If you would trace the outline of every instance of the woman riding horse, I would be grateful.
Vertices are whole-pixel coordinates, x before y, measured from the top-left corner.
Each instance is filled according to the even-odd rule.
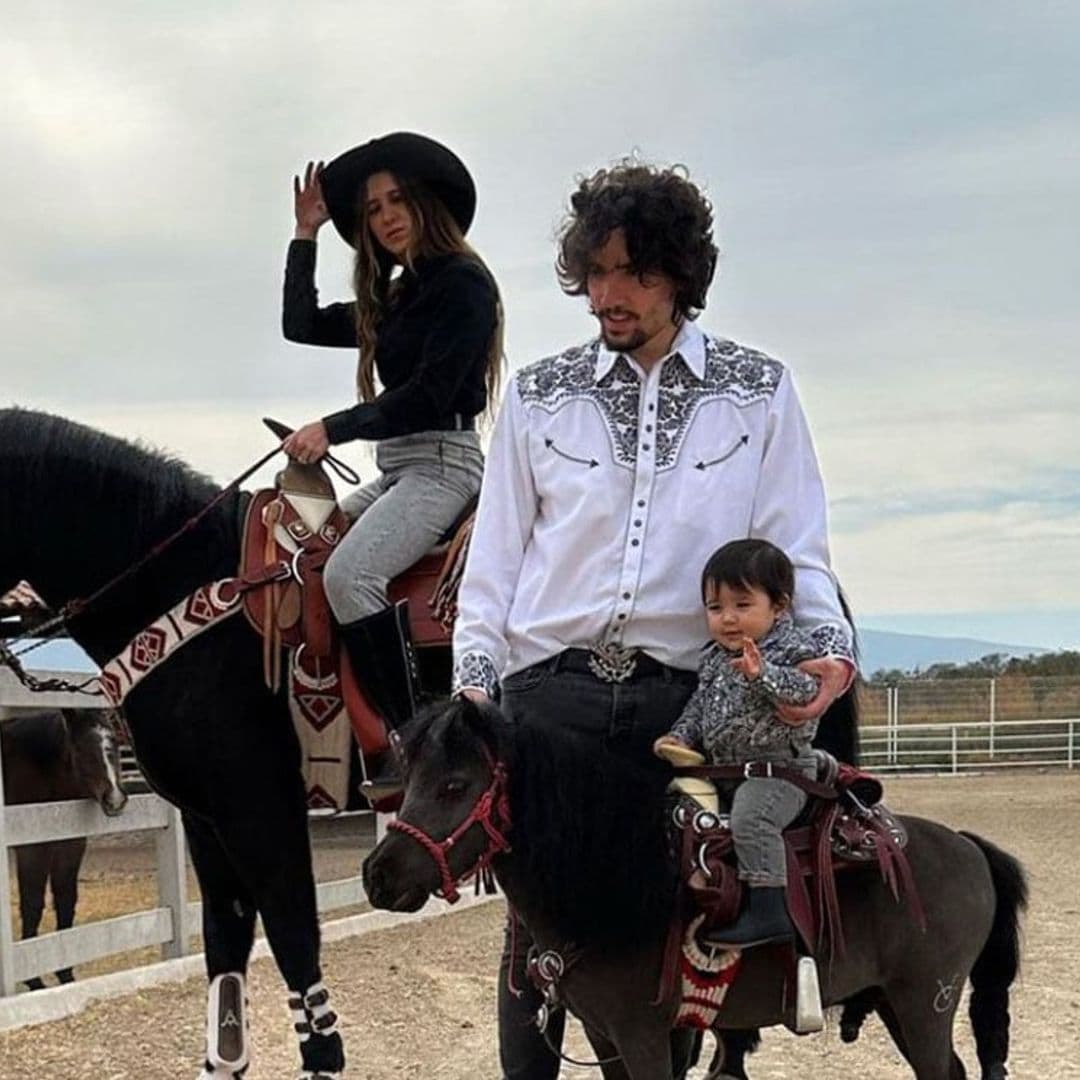
[[[387,583],[429,551],[479,490],[483,462],[475,421],[496,395],[502,359],[502,316],[497,286],[490,271],[464,238],[475,212],[475,186],[463,163],[447,147],[420,135],[398,132],[373,140],[338,157],[324,168],[309,162],[302,178],[294,177],[296,230],[287,256],[282,327],[288,340],[313,345],[359,348],[358,403],[300,428],[284,441],[284,449],[300,462],[316,462],[333,445],[357,439],[374,440],[380,476],[347,497],[343,508],[356,522],[327,561],[325,587],[354,670],[390,729],[398,728],[413,713],[415,669],[404,605],[388,606]],[[355,251],[355,301],[319,307],[314,281],[317,233],[329,219]],[[375,373],[385,389],[375,394]]]

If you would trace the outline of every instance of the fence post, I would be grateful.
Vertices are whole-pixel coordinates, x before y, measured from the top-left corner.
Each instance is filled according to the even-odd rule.
[[[14,995],[16,988],[14,973],[14,948],[12,922],[11,887],[9,864],[9,849],[7,845],[7,832],[6,811],[4,799],[2,760],[0,760],[0,997]]]
[[[1067,765],[1070,770],[1074,767],[1075,753],[1075,720],[1070,720],[1068,728],[1068,738]]]
[[[890,746],[889,760],[890,764],[895,764],[898,762],[899,750],[899,686],[897,685],[892,688],[892,722]]]
[[[951,731],[952,772],[954,775],[958,774],[958,730],[956,724],[951,724]]]
[[[991,676],[989,690],[989,741],[988,746],[989,758],[992,760],[995,754],[995,733],[996,711],[996,678]]]
[[[158,893],[160,906],[170,908],[172,915],[173,939],[161,945],[162,959],[172,959],[187,955],[194,928],[188,913],[186,855],[185,836],[179,811],[175,807],[169,806],[169,825],[158,832],[156,843],[158,874]]]

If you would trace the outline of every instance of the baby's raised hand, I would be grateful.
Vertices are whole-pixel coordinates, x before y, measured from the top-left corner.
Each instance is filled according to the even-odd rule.
[[[744,637],[742,654],[731,661],[733,667],[749,679],[754,680],[760,677],[762,670],[762,659],[760,651],[754,641],[748,637]]]

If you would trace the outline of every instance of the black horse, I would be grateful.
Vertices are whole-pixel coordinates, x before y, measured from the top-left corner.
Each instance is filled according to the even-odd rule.
[[[557,951],[568,962],[558,990],[583,1024],[610,1080],[671,1080],[669,1033],[677,1004],[672,994],[654,1005],[677,881],[665,824],[663,772],[587,751],[578,739],[507,723],[496,709],[458,700],[421,716],[405,739],[406,793],[399,822],[364,862],[365,886],[376,907],[415,911],[451,877],[462,876],[487,855],[511,905],[530,927],[540,949]],[[870,998],[919,1080],[956,1080],[966,1073],[952,1046],[953,1019],[965,981],[973,983],[970,1013],[984,1079],[1001,1080],[1008,1047],[1008,993],[1018,966],[1018,916],[1026,901],[1026,884],[1019,862],[981,838],[917,818],[903,818],[909,833],[908,857],[927,920],[923,932],[874,869],[840,874],[837,882],[847,949],[842,955],[818,957],[825,1005]],[[792,1001],[784,1005],[785,968],[768,948],[744,951],[740,973],[725,998],[718,1023],[725,1028],[745,1029],[794,1021]],[[502,775],[506,781],[509,852],[493,841],[507,825],[498,809]],[[496,807],[486,826],[476,821],[447,845],[441,843],[489,803]]]
[[[264,686],[260,641],[240,616],[207,629],[139,683],[124,703],[138,764],[151,787],[180,809],[203,900],[203,930],[209,979],[234,973],[243,980],[259,914],[286,985],[299,1035],[303,1075],[311,1080],[335,1078],[344,1067],[344,1050],[321,978],[319,929],[299,748],[285,699]],[[18,580],[28,579],[51,609],[85,596],[133,564],[209,502],[221,489],[178,461],[58,417],[20,409],[0,410],[0,595]],[[238,565],[241,494],[226,498],[191,531],[69,623],[70,634],[99,665],[113,658],[136,634],[203,584],[235,575]],[[202,1077],[232,1077],[235,1069],[209,1060]]]
[[[25,711],[0,720],[0,755],[2,759],[4,800],[9,806],[87,798],[97,801],[106,815],[119,815],[128,800],[120,780],[119,750],[111,710],[85,709]],[[78,874],[87,845],[86,837],[17,846],[14,850],[20,898],[21,938],[36,937],[44,909],[47,884],[51,889],[58,931],[72,927],[77,904]],[[55,972],[61,984],[73,981],[73,971],[69,967]],[[41,978],[32,978],[25,984],[32,990],[45,986]]]

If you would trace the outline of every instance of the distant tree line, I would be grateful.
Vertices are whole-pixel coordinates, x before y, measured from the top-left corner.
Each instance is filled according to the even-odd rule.
[[[1080,651],[1065,650],[1022,657],[1014,657],[1001,653],[993,653],[965,664],[943,663],[933,664],[926,668],[907,671],[896,669],[879,669],[866,680],[870,685],[883,685],[912,680],[951,680],[991,678],[1080,677]]]

